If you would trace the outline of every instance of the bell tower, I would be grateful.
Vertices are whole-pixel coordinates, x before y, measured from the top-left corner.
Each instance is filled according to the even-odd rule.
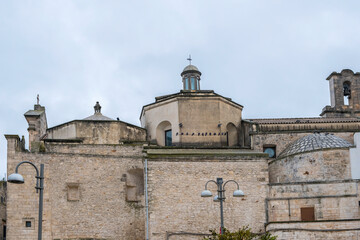
[[[326,106],[324,107],[320,116],[327,117],[356,117],[360,116],[360,73],[355,73],[349,69],[344,69],[339,73],[335,72],[331,73],[327,79],[325,79],[329,81],[330,90],[331,106]]]
[[[191,56],[191,54],[187,60],[189,61],[189,65],[185,67],[181,74],[183,85],[183,90],[186,91],[196,91],[200,90],[200,79],[201,73],[196,66],[192,65],[191,62],[192,61]]]

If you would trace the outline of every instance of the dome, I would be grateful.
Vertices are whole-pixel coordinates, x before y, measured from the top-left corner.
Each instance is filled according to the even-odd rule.
[[[285,150],[281,154],[280,152],[279,158],[281,158],[296,154],[308,152],[318,150],[325,149],[344,148],[348,148],[352,146],[349,142],[341,138],[328,133],[315,133],[303,137],[299,139],[287,146]]]
[[[191,72],[195,72],[199,74],[200,76],[201,74],[201,73],[196,66],[189,64],[191,65],[186,66],[181,74],[182,77],[183,75]]]
[[[96,101],[96,105],[94,107],[95,112],[94,115],[92,115],[88,117],[83,119],[83,120],[96,121],[110,121],[114,120],[101,114],[101,107],[98,101],[97,103]]]

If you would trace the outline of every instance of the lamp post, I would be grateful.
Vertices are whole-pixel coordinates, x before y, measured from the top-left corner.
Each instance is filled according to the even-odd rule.
[[[36,193],[39,193],[39,206],[38,235],[38,240],[42,240],[42,223],[43,203],[43,192],[44,186],[43,188],[44,180],[44,164],[40,164],[40,175],[38,169],[32,162],[28,161],[22,161],[16,166],[15,173],[11,174],[8,178],[8,182],[18,184],[22,184],[24,183],[24,179],[22,175],[18,173],[18,170],[19,166],[25,163],[32,165],[35,169],[36,170],[36,174],[35,178],[37,178],[35,190],[36,188]]]
[[[222,178],[217,178],[216,182],[213,180],[209,180],[205,185],[205,190],[202,191],[201,196],[202,197],[211,197],[212,195],[211,191],[207,189],[207,187],[208,183],[212,182],[216,184],[217,185],[217,189],[218,195],[214,196],[214,201],[219,202],[220,202],[220,210],[221,226],[221,230],[220,234],[224,234],[224,226],[223,207],[223,203],[226,199],[225,194],[225,188],[226,184],[230,182],[234,182],[237,186],[237,191],[236,189],[233,193],[233,197],[243,197],[244,195],[243,191],[239,189],[239,184],[234,180],[229,180],[224,183]]]

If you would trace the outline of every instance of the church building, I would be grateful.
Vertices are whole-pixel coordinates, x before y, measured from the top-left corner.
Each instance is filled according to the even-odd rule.
[[[220,177],[225,181],[223,210],[224,224],[227,229],[234,231],[244,226],[249,226],[253,232],[261,234],[268,232],[277,236],[279,240],[300,239],[333,239],[354,240],[360,238],[360,173],[355,170],[360,168],[360,74],[347,69],[329,75],[331,105],[323,108],[318,118],[247,119],[242,113],[243,106],[211,90],[204,90],[200,87],[201,73],[197,67],[190,64],[181,72],[182,90],[177,93],[156,97],[154,102],[143,106],[140,115],[141,126],[137,126],[102,115],[100,103],[95,103],[93,115],[48,128],[45,107],[38,104],[24,114],[29,126],[29,149],[25,147],[25,140],[17,135],[5,135],[7,142],[7,175],[14,173],[17,165],[23,161],[28,161],[36,166],[44,165],[44,186],[42,228],[42,235],[44,240],[144,240],[188,240],[202,239],[209,234],[210,229],[220,230],[220,208],[215,181]],[[36,184],[35,171],[31,164],[22,164],[17,170],[24,178],[25,184],[7,184],[7,240],[24,240],[37,239],[39,224],[39,197],[34,188]],[[213,192],[212,197],[202,198],[203,189]]]

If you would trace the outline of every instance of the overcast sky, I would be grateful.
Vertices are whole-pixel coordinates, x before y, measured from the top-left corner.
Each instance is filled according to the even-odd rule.
[[[360,34],[359,30],[360,16],[360,1],[302,0],[297,1],[283,0],[214,1],[210,0],[162,0],[140,1],[76,0],[20,1],[0,1],[0,105],[1,109],[0,126],[0,177],[6,172],[6,141],[3,134],[25,135],[28,140],[27,123],[23,114],[36,103],[36,95],[40,94],[40,104],[45,106],[49,127],[76,119],[81,119],[93,114],[93,106],[99,100],[104,115],[138,125],[141,106],[155,101],[153,97],[178,92],[182,87],[180,73],[188,63],[186,59],[190,53],[194,63],[202,73],[201,86],[203,90],[212,89],[244,106],[243,118],[317,117],[324,106],[330,104],[329,87],[326,78],[331,72],[349,68],[355,72],[360,71]]]

